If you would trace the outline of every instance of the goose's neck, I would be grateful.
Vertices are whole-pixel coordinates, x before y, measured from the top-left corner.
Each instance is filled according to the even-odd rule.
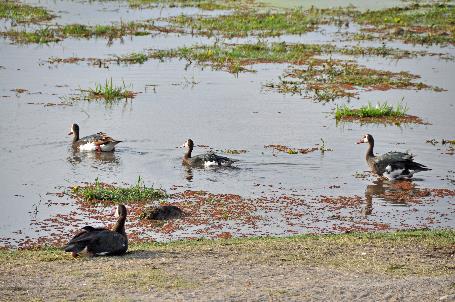
[[[73,143],[78,141],[79,139],[79,131],[73,131]]]
[[[374,147],[374,141],[367,143],[369,144],[366,154],[366,159],[368,160],[370,158],[374,157],[373,149]]]
[[[120,216],[118,220],[113,229],[113,231],[119,233],[126,236],[125,227],[126,216]]]
[[[187,151],[184,156],[184,159],[188,159],[191,158],[192,148],[188,148]]]

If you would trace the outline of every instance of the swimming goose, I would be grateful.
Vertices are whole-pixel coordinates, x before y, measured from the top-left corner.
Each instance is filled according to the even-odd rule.
[[[106,152],[113,151],[116,145],[122,141],[115,140],[110,137],[106,134],[102,132],[95,134],[83,137],[84,138],[79,138],[79,127],[77,124],[73,124],[70,131],[67,135],[73,135],[73,146],[82,151],[102,151]]]
[[[413,174],[418,172],[432,170],[419,163],[413,161],[413,155],[408,153],[398,152],[389,152],[380,156],[375,156],[373,152],[374,144],[373,136],[369,134],[365,134],[363,138],[357,142],[357,144],[364,143],[368,143],[369,145],[366,155],[366,160],[372,172],[380,176],[383,176],[390,180],[407,179],[412,178]]]
[[[128,248],[128,240],[125,231],[125,224],[127,213],[127,208],[123,205],[118,205],[116,211],[116,215],[118,219],[116,224],[112,230],[109,230],[105,228],[96,228],[89,226],[84,227],[70,240],[64,248],[65,252],[71,252],[73,257],[77,257],[79,253],[85,250],[89,256],[118,255],[124,254]]]
[[[223,166],[230,166],[233,162],[239,161],[235,159],[231,159],[227,157],[219,156],[213,152],[209,152],[205,154],[197,155],[192,157],[192,152],[194,145],[193,141],[189,138],[182,147],[185,147],[187,150],[183,158],[183,164],[196,167],[200,167]]]

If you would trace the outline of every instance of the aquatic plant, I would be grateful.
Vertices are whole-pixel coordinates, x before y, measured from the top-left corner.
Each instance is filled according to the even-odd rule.
[[[393,105],[390,105],[386,102],[382,103],[378,102],[376,105],[372,105],[369,101],[368,105],[357,108],[359,109],[352,108],[346,105],[336,107],[335,114],[336,120],[345,117],[361,117],[359,118],[368,117],[387,117],[394,116],[392,117],[400,116],[404,116],[408,110],[407,106],[402,104],[401,102],[394,107]]]
[[[41,7],[37,7],[13,1],[0,1],[0,18],[9,19],[21,23],[32,23],[46,21],[50,20],[55,17],[45,9]]]
[[[370,38],[375,38],[398,39],[411,43],[428,44],[440,44],[455,43],[455,29],[454,25],[455,13],[455,5],[447,3],[426,3],[422,4],[414,3],[404,7],[395,7],[381,10],[371,11],[369,10],[358,15],[353,19],[358,23],[363,24],[374,25],[376,28],[364,29],[372,32],[364,35],[357,35],[357,39]],[[379,33],[376,37],[373,33]]]
[[[164,190],[151,187],[146,187],[142,179],[139,176],[136,184],[128,187],[120,187],[100,182],[98,178],[96,178],[94,183],[83,186],[76,186],[71,189],[71,194],[86,201],[95,202],[110,202],[117,203],[140,202],[144,202],[152,200],[156,200],[168,197]]]
[[[430,86],[421,82],[414,82],[419,76],[404,71],[396,72],[372,69],[357,64],[353,62],[329,59],[317,59],[311,58],[305,67],[294,67],[289,70],[281,77],[277,83],[273,82],[266,83],[265,87],[276,90],[281,93],[301,94],[305,93],[310,97],[316,100],[325,102],[334,100],[341,97],[354,97],[359,89],[378,90],[401,89],[432,89],[439,92],[440,88]]]
[[[108,102],[109,102],[121,99],[130,99],[135,97],[135,93],[129,90],[127,90],[124,81],[122,86],[114,86],[112,79],[106,80],[104,84],[96,84],[94,88],[90,88],[87,90],[82,90],[83,92],[87,92],[87,99],[103,99]]]
[[[188,28],[201,34],[209,34],[218,33],[228,37],[236,37],[252,35],[265,36],[276,36],[284,34],[301,34],[314,29],[314,21],[304,10],[294,10],[289,12],[273,13],[237,12],[233,14],[213,17],[195,16],[197,17],[181,15],[168,20],[174,24]]]

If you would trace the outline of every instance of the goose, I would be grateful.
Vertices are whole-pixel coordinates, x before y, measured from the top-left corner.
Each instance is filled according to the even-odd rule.
[[[235,159],[231,159],[227,157],[217,155],[213,152],[209,152],[205,154],[197,155],[192,157],[192,152],[194,145],[192,139],[188,139],[182,147],[188,149],[183,158],[183,164],[190,166],[197,167],[210,167],[231,166],[231,164],[237,161],[239,161]]]
[[[73,135],[73,146],[81,151],[98,151],[109,152],[114,150],[116,145],[121,142],[110,137],[106,134],[102,132],[99,132],[95,134],[83,137],[84,138],[79,138],[79,127],[77,124],[73,124],[70,131],[67,135]]]
[[[365,134],[356,144],[367,143],[369,144],[366,154],[366,160],[373,173],[391,180],[408,179],[412,178],[414,173],[431,170],[425,166],[419,163],[413,161],[413,155],[408,153],[398,152],[390,152],[376,157],[373,152],[374,144],[374,137],[370,134]]]
[[[116,209],[116,215],[118,218],[117,222],[112,230],[104,228],[95,228],[91,226],[85,226],[70,240],[64,248],[65,252],[71,252],[73,257],[77,257],[82,251],[86,251],[89,256],[117,255],[121,255],[125,254],[128,248],[128,240],[125,231],[125,223],[127,215],[127,208],[123,205],[118,205]]]

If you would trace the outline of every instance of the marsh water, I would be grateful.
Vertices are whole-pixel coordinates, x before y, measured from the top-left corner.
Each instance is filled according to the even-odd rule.
[[[369,67],[393,71],[405,70],[421,76],[420,81],[446,89],[441,92],[421,90],[362,91],[357,99],[350,99],[349,104],[357,107],[372,102],[407,103],[409,114],[419,116],[431,125],[397,125],[337,123],[332,113],[336,105],[347,104],[347,99],[326,103],[318,103],[298,95],[286,95],[264,89],[263,84],[277,79],[289,64],[260,64],[253,66],[258,72],[235,75],[198,66],[177,59],[162,61],[150,60],[142,64],[113,64],[97,67],[85,62],[74,64],[48,64],[48,58],[89,57],[103,58],[151,49],[165,49],[214,42],[210,38],[170,33],[117,39],[110,44],[104,39],[70,39],[46,45],[18,45],[5,38],[0,38],[0,182],[0,236],[2,245],[17,245],[26,238],[37,238],[57,232],[51,228],[38,228],[35,223],[70,213],[80,214],[83,219],[62,232],[70,232],[86,223],[101,224],[96,218],[84,215],[82,206],[68,196],[59,197],[52,194],[62,192],[73,186],[98,179],[103,182],[134,184],[140,176],[146,185],[166,189],[205,191],[215,194],[237,194],[245,198],[273,197],[278,200],[267,210],[257,209],[261,222],[254,228],[244,228],[232,221],[221,229],[236,236],[253,235],[283,235],[299,233],[331,231],[333,225],[350,222],[387,224],[391,229],[428,227],[433,228],[454,227],[454,198],[449,196],[410,204],[390,202],[381,193],[392,185],[379,181],[372,175],[360,178],[355,175],[368,170],[364,156],[367,146],[354,144],[366,133],[371,133],[376,139],[375,151],[380,154],[391,150],[410,151],[416,155],[416,160],[430,167],[431,171],[419,173],[413,183],[416,188],[455,189],[455,156],[444,153],[446,146],[428,144],[427,140],[454,139],[455,119],[454,63],[436,56],[426,56],[400,60],[371,56],[350,57]],[[56,1],[25,1],[49,8],[59,16],[50,23],[108,24],[112,22],[147,19],[185,14],[207,13],[194,8],[165,8],[133,9],[123,2]],[[229,156],[239,160],[235,169],[184,169],[181,164],[183,150],[178,147],[191,137],[196,144],[208,147],[195,147],[194,154],[212,150],[242,149],[248,152]],[[107,105],[102,102],[77,101],[67,104],[65,100],[78,92],[110,78],[117,84],[123,83],[138,93],[134,99]],[[70,148],[71,138],[67,135],[73,122],[79,123],[82,136],[102,131],[121,141],[114,154],[83,153],[75,152]],[[360,42],[344,42],[339,37],[339,29],[333,26],[321,26],[317,31],[299,36],[284,36],[268,40],[310,43],[334,43],[338,45],[352,45]],[[333,213],[331,207],[320,207],[315,199],[321,196],[360,196],[366,200],[356,210]],[[293,155],[274,151],[264,145],[279,144],[297,148],[309,148],[321,143],[321,138],[332,151]],[[142,230],[155,240],[170,240],[198,236],[197,230],[190,228],[163,235],[158,228]],[[428,47],[408,45],[397,42],[386,42],[387,46],[455,55],[454,46]],[[292,223],[284,217],[291,208],[279,196],[300,195],[308,204],[292,207]],[[382,46],[377,42],[361,42],[362,46]],[[233,41],[257,41],[252,37]],[[216,235],[215,231],[204,235],[208,237]],[[21,93],[15,89],[27,89]]]

